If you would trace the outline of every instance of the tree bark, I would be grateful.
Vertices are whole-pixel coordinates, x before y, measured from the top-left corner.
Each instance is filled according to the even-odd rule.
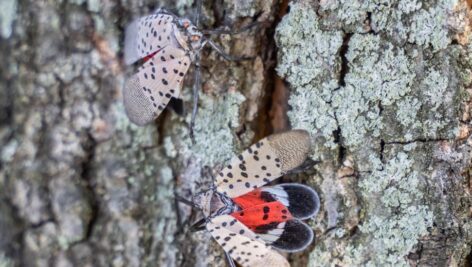
[[[195,130],[195,145],[189,137],[193,69],[188,73],[182,95],[185,105],[183,117],[167,109],[153,124],[143,127],[134,126],[125,115],[121,95],[124,80],[135,70],[122,62],[124,27],[134,19],[150,13],[158,7],[165,7],[192,20],[194,13],[193,1],[8,0],[0,3],[0,79],[0,266],[225,266],[223,251],[207,232],[191,233],[188,226],[201,215],[174,200],[174,193],[187,198],[207,187],[212,180],[203,168],[207,165],[216,169],[253,142],[271,133],[293,128],[307,129],[313,137],[313,159],[321,162],[305,173],[283,177],[278,182],[295,181],[311,185],[319,192],[322,203],[320,213],[309,223],[317,235],[316,242],[305,251],[287,255],[293,266],[470,266],[472,238],[471,207],[471,99],[472,47],[470,43],[471,5],[466,0],[386,1],[301,0],[297,1],[204,1],[202,28],[208,29],[226,25],[236,29],[257,20],[261,25],[244,33],[213,37],[229,54],[251,56],[251,61],[227,62],[208,48],[202,54],[202,87]]]

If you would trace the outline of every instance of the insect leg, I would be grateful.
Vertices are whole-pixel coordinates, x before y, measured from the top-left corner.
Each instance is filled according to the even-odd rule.
[[[176,198],[174,198],[174,203],[176,211],[176,217],[178,228],[179,229],[183,229],[183,225],[181,217],[181,215],[178,203],[179,203],[179,200]]]
[[[250,60],[255,58],[246,56],[237,57],[230,55],[223,51],[223,49],[216,44],[211,40],[208,40],[208,44],[219,54],[225,59],[229,61],[237,61]]]
[[[205,217],[204,219],[203,217],[202,219],[196,222],[190,227],[190,231],[192,232],[196,232],[201,231],[206,229],[205,225],[206,221]]]
[[[198,28],[200,26],[199,24],[200,20],[200,16],[202,8],[202,0],[197,0],[195,1],[196,5],[196,12],[194,22],[196,27]]]
[[[296,174],[300,173],[305,172],[310,169],[314,167],[316,164],[320,163],[320,161],[316,161],[311,159],[312,158],[307,158],[301,165],[287,172],[289,173],[286,174]]]
[[[191,201],[184,198],[176,194],[175,193],[174,199],[175,197],[175,200],[180,202],[186,205],[190,206],[194,208],[198,209],[200,208],[195,205],[197,204],[195,204]]]
[[[225,255],[227,262],[230,267],[236,267],[236,266],[233,260],[229,254],[229,253],[225,251]]]
[[[190,136],[193,143],[194,145],[195,143],[193,128],[194,129],[196,115],[198,110],[198,95],[200,90],[201,84],[200,60],[200,55],[198,52],[195,57],[195,71],[193,89],[193,106],[190,125]]]

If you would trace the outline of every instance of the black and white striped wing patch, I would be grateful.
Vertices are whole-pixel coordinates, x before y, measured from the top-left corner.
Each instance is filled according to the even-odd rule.
[[[157,13],[157,14],[150,15],[137,19],[127,26],[125,32],[124,55],[125,64],[132,64],[138,60],[150,55],[155,52],[170,45],[174,46],[175,40],[173,35],[174,27],[173,16],[165,14],[161,14]]]
[[[310,218],[314,216],[318,213],[320,206],[320,200],[318,195],[316,191],[310,187],[302,184],[292,183],[287,183],[271,186],[266,186],[261,188],[261,190],[264,194],[265,198],[271,199],[273,201],[278,201],[285,205],[293,216],[298,219],[306,219]]]
[[[261,140],[244,151],[238,156],[232,159],[228,165],[220,171],[216,178],[216,187],[218,192],[223,193],[232,198],[237,197],[258,188],[279,177],[288,171],[302,164],[306,159],[310,150],[310,138],[308,132],[301,130],[293,130],[287,132],[271,135]]]
[[[243,267],[261,266],[280,267],[286,267],[290,266],[285,258],[274,250],[248,228],[233,217],[229,215],[222,215],[214,218],[209,221],[206,226],[207,229],[214,238],[231,257]]]
[[[154,120],[159,115],[169,102],[170,98],[179,96],[183,81],[190,64],[190,58],[186,55],[184,50],[169,46],[161,50],[141,66],[136,74],[132,76],[126,81],[123,92],[123,96],[126,113],[131,121],[138,125],[144,125]]]
[[[290,220],[278,223],[263,224],[258,226],[255,230],[256,234],[268,244],[277,249],[289,252],[295,252],[300,251],[304,249],[312,243],[314,239],[314,234],[312,230],[308,225],[301,221],[297,219],[290,219]]]

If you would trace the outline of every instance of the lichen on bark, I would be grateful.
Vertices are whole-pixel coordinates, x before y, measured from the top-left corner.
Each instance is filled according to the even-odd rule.
[[[463,186],[468,176],[445,175],[440,182],[432,180],[437,172],[443,172],[440,159],[434,158],[437,153],[460,153],[461,162],[453,168],[462,173],[471,167],[466,161],[470,158],[460,133],[471,126],[462,120],[460,107],[470,97],[465,93],[470,84],[470,67],[464,68],[464,55],[468,54],[469,40],[464,44],[457,44],[457,36],[467,34],[466,19],[470,14],[470,7],[459,1],[437,1],[428,4],[408,1],[321,1],[315,4],[308,1],[298,1],[291,4],[290,12],[278,26],[276,38],[279,49],[278,73],[288,81],[292,89],[289,103],[292,107],[289,117],[293,127],[309,130],[315,138],[314,157],[334,161],[318,165],[318,175],[312,179],[320,185],[325,201],[325,221],[337,220],[333,225],[317,218],[316,230],[324,236],[311,255],[310,260],[312,266],[386,266],[422,264],[431,260],[434,265],[444,266],[449,260],[465,265],[467,252],[458,257],[456,252],[471,242],[469,232],[447,244],[451,251],[440,260],[421,253],[434,243],[429,240],[440,228],[455,231],[463,227],[470,229],[469,223],[457,221],[454,227],[445,223],[450,216],[467,217],[467,204],[453,211],[446,204],[437,204],[438,192],[444,191],[444,180],[448,180],[446,187],[455,188],[457,196],[466,194],[467,188]],[[357,179],[347,185],[344,179]],[[355,186],[354,191],[345,190],[347,186]],[[332,187],[343,189],[333,194]],[[358,204],[349,206],[342,202]]]
[[[252,56],[252,61],[226,62],[212,50],[204,50],[202,56],[202,87],[195,130],[196,144],[192,144],[188,129],[192,99],[191,93],[193,70],[188,73],[182,95],[185,105],[184,116],[166,110],[155,123],[144,127],[132,125],[125,115],[121,97],[123,82],[134,70],[122,63],[123,29],[130,21],[163,6],[191,19],[194,14],[194,1],[73,0],[13,1],[0,3],[0,142],[0,237],[0,266],[224,266],[222,250],[207,233],[190,233],[187,226],[199,216],[194,210],[174,202],[175,193],[187,198],[206,187],[211,180],[203,171],[205,165],[216,168],[256,140],[272,132],[283,115],[271,117],[269,110],[277,105],[275,70],[290,86],[289,109],[281,108],[282,113],[288,113],[292,128],[306,128],[313,136],[314,159],[321,160],[308,174],[291,175],[294,180],[310,184],[319,191],[322,201],[321,214],[309,222],[317,233],[317,242],[304,253],[288,256],[294,266],[403,265],[465,265],[472,243],[468,192],[470,180],[470,91],[472,60],[469,38],[470,8],[465,1],[441,0],[429,1],[294,1],[285,15],[285,1],[204,1],[201,26],[208,28],[224,25],[239,28],[255,20],[262,22],[259,27],[237,35],[222,35],[213,38],[230,54]]]

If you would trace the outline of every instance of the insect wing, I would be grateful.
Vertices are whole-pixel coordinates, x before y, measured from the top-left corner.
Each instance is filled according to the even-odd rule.
[[[288,183],[272,186],[265,186],[260,189],[260,198],[268,202],[277,201],[283,204],[294,217],[300,219],[307,219],[314,216],[318,213],[320,205],[320,200],[318,194],[310,187],[305,185],[294,183]]]
[[[136,74],[130,77],[126,82],[123,91],[123,96],[126,113],[131,121],[138,125],[144,125],[155,119],[162,111],[168,103],[171,97],[178,97],[181,89],[184,77],[190,65],[190,58],[185,54],[184,50],[168,46],[161,50],[141,66]]]
[[[274,201],[259,205],[258,205],[232,213],[231,216],[235,218],[255,233],[268,244],[277,249],[293,252],[302,250],[312,243],[314,236],[313,232],[309,226],[297,219],[293,217],[288,208],[278,201]]]
[[[233,213],[230,215],[234,217],[253,231],[257,232],[258,227],[262,225],[280,223],[284,222],[293,218],[293,217],[288,210],[288,208],[278,201],[274,201],[249,207]]]
[[[173,33],[174,29],[173,22],[173,16],[166,14],[161,14],[158,13],[140,18],[134,21],[126,27],[125,33],[124,54],[124,59],[126,64],[131,64],[142,58],[150,55],[161,49],[170,45],[174,46],[175,40]]]
[[[289,252],[295,252],[300,251],[304,249],[312,243],[314,239],[314,233],[312,229],[306,224],[298,219],[293,218],[286,221],[278,222],[274,222],[260,225],[256,227],[255,231],[265,242],[269,244],[273,247],[277,249]]]
[[[299,218],[307,218],[315,215],[319,209],[319,198],[316,192],[311,188],[304,185],[291,183],[272,186],[268,186],[260,188],[233,199],[233,201],[242,209],[230,215],[234,217],[262,238],[265,242],[278,249],[292,252],[302,250],[313,242],[314,235],[309,226],[299,220]]]
[[[243,267],[250,266],[262,266],[267,265],[273,267],[286,267],[290,266],[286,259],[281,255],[272,249],[248,228],[233,217],[229,215],[222,215],[214,218],[209,221],[206,226],[208,230],[216,240],[231,257]]]
[[[223,169],[216,177],[216,186],[218,192],[223,193],[232,198],[242,195],[255,189],[279,177],[288,171],[301,165],[306,159],[310,150],[310,138],[308,132],[301,130],[293,130],[287,132],[271,135],[261,140],[244,151],[238,156],[232,159],[228,166]]]

